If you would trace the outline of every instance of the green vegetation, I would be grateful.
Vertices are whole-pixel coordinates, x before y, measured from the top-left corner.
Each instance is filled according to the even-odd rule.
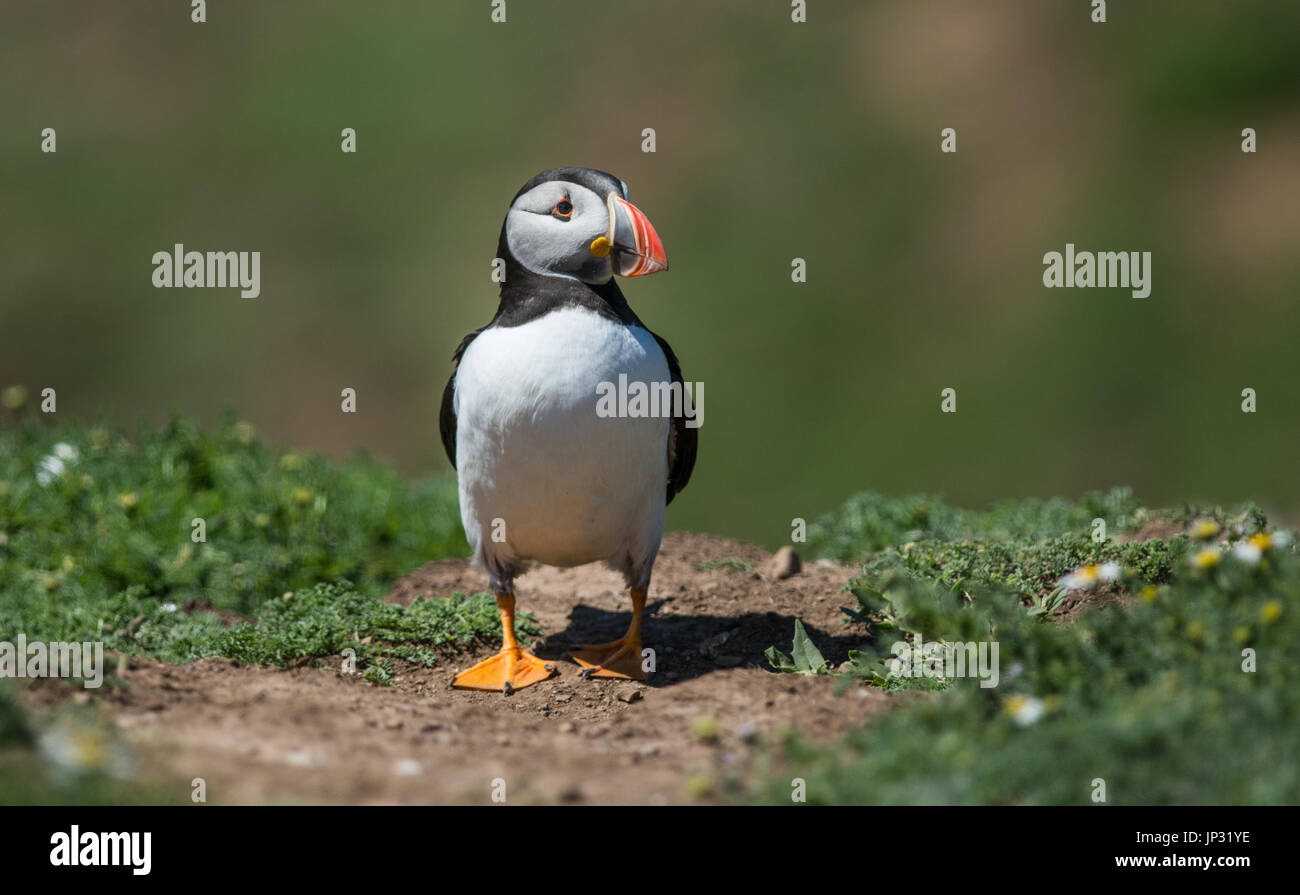
[[[180,418],[157,430],[143,428],[135,439],[101,428],[27,426],[0,430],[0,627],[42,640],[103,640],[108,648],[177,662],[210,654],[281,663],[297,656],[322,654],[343,642],[338,631],[382,627],[419,632],[432,646],[462,641],[495,625],[471,602],[437,611],[420,606],[405,623],[394,619],[402,610],[379,603],[394,579],[431,560],[465,553],[453,483],[444,480],[407,484],[394,472],[361,456],[341,463],[293,452],[278,453],[257,442],[250,426],[227,419],[211,434]],[[219,612],[288,624],[283,596],[291,592],[320,612],[310,637],[300,619],[295,635],[279,627],[262,633],[248,624],[228,630]],[[341,579],[355,582],[355,591],[344,587],[310,590]]]
[[[919,580],[932,580],[959,592],[998,584],[1025,602],[1052,594],[1065,573],[1083,566],[1114,562],[1129,570],[1132,577],[1149,582],[1164,582],[1186,550],[1187,537],[1120,543],[1110,540],[1099,543],[1083,537],[1064,535],[1037,541],[1027,538],[999,540],[983,536],[961,541],[921,541],[879,552],[866,561],[860,581],[881,581],[895,571]]]
[[[108,654],[135,654],[176,662],[214,655],[275,667],[354,649],[359,671],[373,684],[391,684],[396,659],[431,668],[445,656],[500,637],[496,603],[489,594],[417,599],[408,607],[382,602],[394,579],[431,560],[465,553],[453,482],[442,480],[411,484],[362,456],[338,464],[321,457],[276,452],[258,443],[250,426],[228,418],[211,434],[180,418],[158,430],[142,429],[134,439],[107,429],[29,424],[0,431],[0,629],[9,639],[20,631],[31,641],[102,641]],[[22,711],[11,686],[0,687],[0,800],[15,803],[157,801],[156,795],[114,772],[115,736],[76,714],[35,722]],[[540,633],[532,617],[517,618],[521,636]]]
[[[390,659],[399,659],[425,667],[437,666],[439,652],[457,651],[474,642],[496,642],[500,636],[500,621],[494,597],[485,593],[470,597],[457,593],[446,599],[418,599],[408,607],[391,604],[358,593],[345,582],[314,587],[306,592],[286,594],[284,599],[267,604],[255,625],[242,622],[215,638],[216,653],[245,662],[266,665],[282,665],[305,656],[333,656],[350,647],[356,651],[360,665],[377,668],[371,678],[375,683],[389,683],[392,671]],[[517,630],[524,642],[541,631],[529,615],[517,618]]]
[[[1300,739],[1300,565],[1287,533],[1268,533],[1266,520],[1254,506],[1231,515],[1219,511],[1154,513],[1135,506],[1126,491],[1069,504],[1061,501],[1003,504],[986,514],[954,510],[931,498],[885,499],[869,494],[851,500],[841,515],[819,523],[820,543],[831,553],[865,555],[861,574],[848,584],[858,603],[845,614],[865,641],[841,673],[894,690],[941,690],[931,695],[915,695],[834,746],[820,747],[790,735],[774,756],[788,768],[751,796],[787,802],[791,775],[806,778],[809,801],[824,803],[1091,803],[1100,778],[1109,804],[1286,803],[1300,802],[1300,766],[1293,747]],[[888,663],[893,643],[917,637],[936,643],[998,642],[1001,675],[997,687],[983,688],[975,677],[899,678]],[[1053,532],[1050,518],[1079,533],[1095,515],[1106,517],[1111,531],[1131,529],[1137,521],[1206,520],[1189,535],[1127,543],[1096,543],[1076,533]],[[1067,594],[1085,599],[1083,611],[1064,620],[1058,614]],[[1121,600],[1091,600],[1103,588]]]
[[[1109,804],[1292,802],[1300,800],[1300,768],[1292,748],[1300,732],[1300,557],[1257,508],[1155,511],[1143,507],[1124,489],[1082,499],[1005,503],[981,512],[951,508],[936,498],[860,495],[809,528],[814,553],[858,559],[861,571],[846,586],[845,628],[861,633],[862,646],[834,670],[798,622],[790,656],[773,647],[766,655],[779,672],[838,675],[841,688],[860,681],[880,687],[900,702],[839,743],[817,746],[792,735],[768,755],[784,773],[730,787],[754,799],[785,801],[790,775],[805,778],[810,801],[830,803],[1090,803],[1100,778]],[[182,661],[207,655],[278,666],[354,650],[366,681],[391,684],[398,662],[431,667],[447,655],[498,637],[497,615],[490,595],[417,598],[408,608],[382,602],[394,577],[430,559],[463,552],[452,489],[445,483],[404,484],[394,473],[360,457],[343,463],[266,449],[246,426],[227,420],[212,434],[179,419],[131,439],[107,430],[31,425],[0,433],[0,630],[47,640],[103,640],[108,651]],[[70,708],[51,717],[27,717],[10,686],[0,686],[0,802],[116,802],[160,799],[123,769],[130,759],[111,734]],[[893,643],[919,637],[931,643],[997,642],[998,686],[961,676],[901,677],[890,665]],[[194,518],[204,519],[206,541],[191,539]],[[1105,520],[1109,540],[1092,539],[1096,518]],[[712,567],[748,568],[750,564],[724,559]],[[525,616],[520,633],[540,633]]]
[[[1105,518],[1110,535],[1137,529],[1151,517],[1126,487],[1104,492],[1093,492],[1076,502],[1060,498],[1000,502],[984,512],[951,507],[935,496],[917,494],[893,499],[873,492],[863,492],[849,499],[841,508],[808,526],[808,553],[847,562],[890,547],[924,539],[946,541],[981,536],[994,540],[1043,538],[1071,532],[1086,537],[1095,518]]]

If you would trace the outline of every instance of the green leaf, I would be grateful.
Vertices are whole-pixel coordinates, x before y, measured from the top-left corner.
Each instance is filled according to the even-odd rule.
[[[829,674],[826,661],[808,636],[800,620],[796,619],[793,646],[792,657],[798,673],[805,674]]]
[[[773,646],[769,646],[765,651],[764,655],[773,669],[780,672],[791,673],[795,673],[797,670],[791,658],[778,650]]]

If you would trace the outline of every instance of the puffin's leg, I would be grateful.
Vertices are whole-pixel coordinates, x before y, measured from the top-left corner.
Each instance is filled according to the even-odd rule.
[[[611,678],[645,680],[647,676],[642,667],[641,644],[640,632],[647,592],[644,588],[632,588],[631,593],[633,608],[632,620],[626,634],[619,640],[599,645],[581,646],[569,651],[570,657],[584,668],[583,677]]]
[[[503,646],[499,653],[458,674],[452,681],[452,686],[457,688],[498,691],[508,694],[546,679],[556,673],[555,665],[540,659],[520,647],[516,639],[514,622],[515,600],[513,594],[497,593],[497,602],[502,624],[503,636]]]

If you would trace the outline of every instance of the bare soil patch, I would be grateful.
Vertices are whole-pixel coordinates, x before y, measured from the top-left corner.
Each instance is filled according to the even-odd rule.
[[[205,778],[210,801],[221,803],[490,803],[495,779],[504,779],[508,803],[676,803],[719,798],[717,780],[744,770],[755,760],[754,742],[772,741],[790,727],[819,742],[860,725],[888,702],[880,691],[855,685],[836,697],[834,680],[769,672],[762,651],[772,644],[788,652],[797,617],[834,668],[864,636],[842,626],[839,607],[854,603],[841,589],[855,569],[819,562],[782,581],[759,574],[772,555],[760,548],[712,536],[680,533],[666,536],[649,593],[644,643],[656,650],[657,670],[648,683],[579,679],[577,666],[563,658],[568,647],[621,637],[631,614],[620,576],[598,565],[565,570],[539,567],[519,579],[518,607],[535,615],[546,633],[531,648],[560,667],[560,675],[510,696],[449,689],[453,673],[494,652],[495,647],[450,657],[438,668],[399,667],[394,686],[380,687],[340,673],[341,660],[321,660],[284,670],[244,666],[222,658],[177,665],[133,658],[124,675],[130,686],[105,691],[100,706],[130,741],[151,773],[174,780],[180,799],[187,798],[192,778]],[[460,559],[428,564],[395,584],[390,601],[483,591],[486,577]],[[65,691],[48,685],[28,691],[33,703],[62,701]]]

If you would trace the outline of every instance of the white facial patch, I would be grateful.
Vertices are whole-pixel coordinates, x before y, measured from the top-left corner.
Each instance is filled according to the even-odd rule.
[[[511,253],[528,270],[543,275],[572,277],[591,283],[602,283],[611,279],[612,269],[608,257],[597,257],[590,252],[592,240],[609,233],[609,217],[606,198],[581,185],[565,181],[549,181],[538,185],[516,199],[506,218],[506,237]],[[567,219],[556,214],[557,205],[566,199],[573,207]]]

